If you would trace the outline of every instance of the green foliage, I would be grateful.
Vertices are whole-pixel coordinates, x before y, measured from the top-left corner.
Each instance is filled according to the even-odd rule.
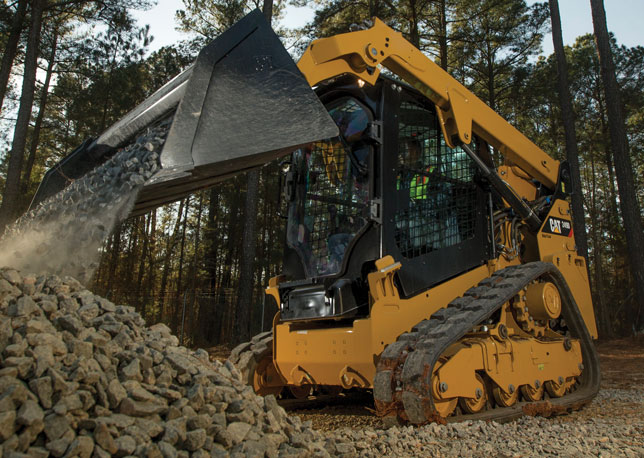
[[[514,75],[515,70],[527,64],[529,58],[538,54],[541,50],[540,45],[547,27],[549,15],[547,4],[535,4],[531,7],[527,6],[524,0],[515,0],[500,2],[493,0],[469,0],[460,3],[455,13],[459,20],[454,26],[454,34],[460,38],[452,49],[457,56],[456,60],[461,64],[457,70],[459,79],[463,80],[473,91],[494,109],[504,114],[504,103],[515,84]]]

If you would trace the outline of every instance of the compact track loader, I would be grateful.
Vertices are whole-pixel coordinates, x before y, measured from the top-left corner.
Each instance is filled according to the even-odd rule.
[[[569,204],[570,180],[568,167],[550,157],[397,33],[376,18],[370,28],[313,41],[295,67],[257,10],[203,51],[195,64],[95,141],[86,143],[50,173],[36,199],[59,190],[56,179],[83,172],[90,156],[98,161],[129,141],[136,132],[165,118],[173,121],[161,157],[162,170],[144,187],[133,211],[141,212],[288,153],[283,184],[288,216],[283,275],[271,279],[265,295],[277,310],[272,329],[235,348],[230,356],[259,395],[289,393],[302,399],[317,389],[331,394],[348,389],[372,389],[377,411],[383,417],[419,424],[451,418],[508,419],[527,413],[553,414],[581,407],[598,393],[600,370],[592,339],[597,335],[585,260],[577,254]],[[495,166],[491,147],[505,159],[503,165]],[[398,78],[381,75],[384,67]]]

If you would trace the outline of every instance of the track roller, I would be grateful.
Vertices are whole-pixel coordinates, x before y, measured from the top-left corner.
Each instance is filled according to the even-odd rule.
[[[492,392],[494,399],[497,405],[503,407],[510,407],[514,405],[518,401],[519,395],[519,390],[515,389],[511,384],[510,388],[511,394],[506,392],[498,386],[493,386]]]
[[[477,386],[475,390],[477,398],[459,398],[459,405],[464,412],[471,414],[477,413],[482,411],[486,407],[487,403],[487,390],[483,379],[480,374],[477,373],[475,376],[477,380]]]
[[[458,398],[443,399],[435,395],[433,395],[434,406],[437,412],[444,418],[450,416],[454,411],[456,407],[458,402]],[[448,359],[441,357],[437,363],[432,378],[432,384],[433,386],[432,391],[435,393],[440,393],[442,390],[441,389],[439,380],[436,374],[440,368]]]
[[[524,400],[526,401],[533,402],[540,401],[543,397],[544,392],[544,388],[543,384],[538,384],[538,388],[536,388],[531,385],[526,384],[521,386],[520,390]]]

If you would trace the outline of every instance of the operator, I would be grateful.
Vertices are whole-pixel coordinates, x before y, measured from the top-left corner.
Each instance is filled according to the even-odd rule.
[[[431,209],[429,188],[430,174],[434,172],[434,167],[425,163],[421,141],[413,137],[407,139],[405,144],[407,154],[402,161],[403,168],[397,179],[397,190],[409,189],[409,210],[407,214],[407,222],[401,226],[401,248],[414,250],[414,256],[420,254],[416,251],[426,252],[429,247],[431,239],[435,232],[431,226],[432,222],[430,215]]]

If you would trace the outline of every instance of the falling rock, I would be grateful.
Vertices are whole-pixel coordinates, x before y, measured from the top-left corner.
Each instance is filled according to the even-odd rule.
[[[67,354],[67,347],[65,343],[59,338],[53,334],[45,333],[47,334],[28,334],[27,339],[30,345],[34,347],[42,345],[50,347],[52,350],[53,354],[59,356]]]
[[[160,451],[163,457],[164,458],[176,458],[177,456],[177,451],[172,444],[169,443],[164,441],[162,441],[157,444]]]
[[[187,358],[176,353],[170,353],[166,355],[166,359],[172,368],[176,370],[180,374],[189,373],[194,368]]]
[[[48,442],[46,445],[46,449],[50,451],[52,456],[57,457],[62,457],[68,448],[71,443],[71,439],[66,437],[62,438]]]
[[[13,269],[2,269],[1,271],[1,275],[3,279],[9,282],[14,285],[17,285],[22,283],[22,278],[19,272]]]
[[[69,332],[76,336],[84,329],[84,327],[79,319],[70,314],[59,317],[56,322],[60,328]]]

